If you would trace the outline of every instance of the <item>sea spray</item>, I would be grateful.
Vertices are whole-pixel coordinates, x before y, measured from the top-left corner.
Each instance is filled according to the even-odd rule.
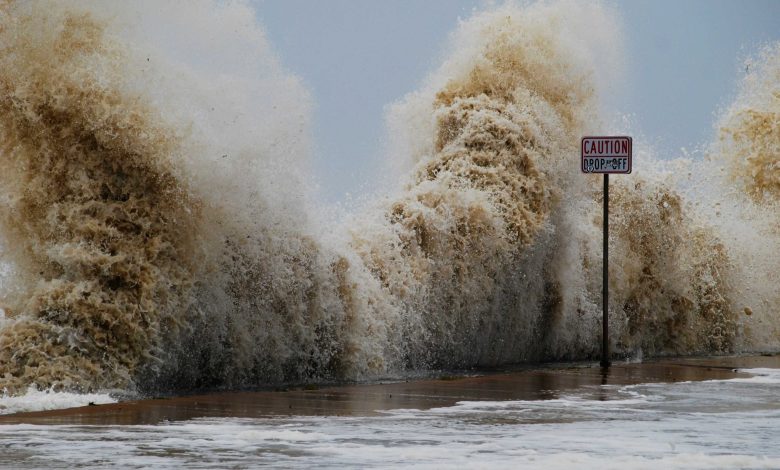
[[[593,357],[599,340],[600,299],[600,195],[595,178],[578,173],[578,138],[600,126],[593,63],[572,40],[579,24],[610,23],[610,13],[595,7],[583,12],[569,4],[537,5],[520,10],[510,6],[477,15],[463,25],[456,40],[469,46],[458,51],[430,81],[436,84],[435,95],[426,90],[411,95],[393,111],[421,129],[422,135],[414,135],[414,129],[403,129],[408,151],[417,148],[415,178],[401,200],[392,205],[388,219],[398,238],[384,255],[374,245],[367,253],[368,262],[390,289],[410,299],[415,312],[422,316],[419,357],[433,356],[433,364],[448,367],[536,359]],[[733,305],[728,298],[729,261],[713,227],[696,217],[673,187],[662,183],[649,164],[647,170],[618,180],[615,185],[616,200],[613,240],[616,255],[611,269],[616,280],[611,307],[619,355],[643,350],[657,355],[732,351],[737,329]],[[391,115],[391,122],[399,126],[403,119]]]
[[[613,229],[616,266],[611,268],[618,272],[614,290],[613,307],[617,307],[620,335],[617,348],[624,351],[640,350],[655,355],[733,352],[737,330],[736,311],[729,299],[731,268],[726,250],[712,226],[702,221],[692,213],[677,191],[662,182],[638,178],[638,181],[621,180],[615,184]]]
[[[745,60],[745,73],[741,80],[739,91],[732,104],[724,110],[716,125],[717,139],[708,151],[707,158],[699,171],[706,175],[706,180],[701,186],[707,190],[701,199],[709,202],[697,208],[716,222],[733,264],[735,273],[731,295],[735,300],[734,308],[739,312],[744,333],[739,337],[742,350],[777,351],[780,334],[778,307],[780,303],[780,285],[773,280],[780,267],[780,207],[779,177],[780,161],[780,43],[765,45],[757,54]]]
[[[719,154],[729,168],[729,174],[755,202],[777,202],[780,196],[780,43],[765,47],[755,60],[749,60],[747,66],[748,74],[744,77],[741,91],[736,101],[726,112],[721,121]]]
[[[309,226],[304,189],[307,98],[296,80],[279,69],[259,29],[244,20],[252,14],[244,4],[219,5],[203,1],[188,4],[185,16],[172,3],[154,9],[171,23],[160,29],[160,16],[133,18],[156,3],[109,5],[102,2],[7,4],[3,12],[5,40],[3,156],[15,169],[2,180],[8,204],[4,213],[5,257],[13,269],[3,284],[8,320],[2,329],[4,388],[14,391],[29,383],[67,389],[199,387],[340,376],[359,377],[364,370],[383,369],[384,350],[374,351],[369,341],[352,340],[352,329],[360,333],[382,301],[366,306],[371,281],[353,279],[361,270],[350,267],[349,256],[322,249]],[[188,56],[179,36],[168,46],[149,41],[178,28],[182,37],[200,36],[195,28],[207,19],[216,21],[209,29],[233,37],[202,44],[198,55]],[[202,55],[223,41],[246,52],[241,61],[213,71],[208,64],[225,60],[223,52],[215,49],[213,61]],[[366,295],[352,294],[358,282]],[[377,327],[381,345],[387,336]]]
[[[155,113],[141,98],[121,93],[121,47],[104,37],[104,27],[88,14],[53,8],[47,16],[26,13],[24,4],[3,5],[0,98],[3,203],[2,208],[5,254],[13,263],[13,274],[4,280],[6,313],[12,318],[0,332],[0,359],[4,388],[12,390],[32,384],[42,387],[87,388],[128,387],[139,365],[160,357],[163,338],[180,326],[180,312],[187,308],[188,295],[196,269],[192,236],[200,209],[173,167],[177,135],[158,123]]]
[[[2,283],[7,317],[0,328],[0,377],[8,391],[24,391],[28,385],[58,389],[238,387],[291,381],[360,380],[443,367],[467,367],[535,360],[594,357],[600,333],[600,198],[598,177],[579,174],[578,145],[580,135],[602,132],[599,99],[621,40],[606,33],[619,21],[609,8],[568,3],[510,5],[477,14],[457,27],[450,55],[420,90],[393,106],[389,119],[394,151],[405,173],[403,187],[337,226],[323,218],[308,188],[307,151],[308,96],[298,81],[282,69],[245,4],[197,1],[190,4],[166,3],[147,14],[156,3],[54,2],[7,3],[1,9],[0,154],[9,171],[1,176],[3,254],[10,267]],[[740,315],[750,296],[741,287],[739,264],[744,259],[723,226],[697,212],[712,199],[698,199],[649,165],[638,165],[636,173],[615,181],[611,314],[617,355],[733,352],[751,347],[749,322],[756,318],[769,323],[772,303],[752,316]],[[776,338],[763,337],[764,347],[777,347]]]
[[[550,213],[557,210],[561,196],[559,182],[564,161],[575,159],[577,141],[595,108],[591,65],[576,59],[552,23],[571,24],[574,14],[566,9],[537,6],[524,11],[511,7],[480,14],[462,26],[457,39],[470,47],[458,50],[434,76],[447,77],[429,90],[411,95],[395,113],[428,113],[428,117],[412,116],[411,122],[430,122],[413,141],[430,143],[423,148],[405,193],[390,205],[380,234],[366,231],[358,235],[355,246],[389,291],[402,301],[408,313],[408,363],[413,367],[448,367],[495,364],[541,358],[539,341],[544,325],[544,305],[548,302],[544,272],[549,261]]]

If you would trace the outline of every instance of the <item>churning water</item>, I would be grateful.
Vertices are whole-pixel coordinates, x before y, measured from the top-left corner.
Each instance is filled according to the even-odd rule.
[[[262,418],[207,418],[150,425],[80,425],[74,426],[0,425],[0,465],[16,468],[104,468],[107,464],[124,468],[244,468],[268,465],[287,468],[516,468],[531,466],[541,468],[643,469],[780,468],[780,451],[775,444],[780,427],[780,372],[776,369],[746,369],[751,378],[670,383],[649,383],[626,386],[589,386],[551,400],[525,401],[462,401],[453,406],[423,410],[397,409],[366,417],[331,417],[281,416]]]
[[[509,5],[476,14],[458,26],[449,55],[418,90],[391,106],[388,116],[390,166],[402,174],[399,187],[346,217],[328,218],[307,185],[309,97],[299,81],[281,68],[248,6],[240,2],[120,2],[0,1],[0,228],[3,262],[0,332],[0,386],[12,397],[35,387],[69,392],[183,390],[199,387],[236,387],[292,381],[361,380],[425,370],[594,357],[599,342],[601,273],[599,179],[579,174],[578,145],[581,135],[630,131],[605,124],[598,95],[620,63],[619,38],[603,32],[620,21],[609,7],[569,3]],[[724,113],[706,162],[658,159],[637,142],[636,174],[614,181],[610,321],[616,355],[627,356],[778,350],[780,290],[771,277],[780,267],[778,203],[780,196],[780,48],[773,44],[756,57],[734,104]],[[384,443],[392,429],[409,436],[425,425],[432,441],[465,452],[478,452],[477,439],[462,448],[431,423],[451,412],[473,438],[491,428],[480,422],[492,409],[461,405],[450,410],[396,414],[366,422]],[[338,420],[328,424],[305,420],[210,424],[246,431],[250,441],[270,426],[292,425],[291,438],[272,445],[284,457],[290,443],[316,429],[327,435],[346,436],[362,421]],[[169,428],[197,437],[202,422],[117,431],[116,444],[129,433],[156,449]],[[645,390],[629,403],[613,402],[631,417],[615,425],[667,411],[654,408],[653,394],[678,393],[671,387]],[[224,445],[192,439],[171,444],[171,452],[197,453],[196,446]],[[412,452],[428,452],[428,444],[410,438],[393,443]],[[647,433],[663,423],[685,435],[685,421],[648,421]],[[506,407],[507,420],[525,420],[525,404]],[[585,432],[590,420],[575,419],[570,432]],[[565,402],[540,405],[553,415]],[[595,402],[579,412],[599,417]],[[518,423],[519,442],[530,437]],[[357,440],[354,449],[375,445]],[[765,420],[746,411],[745,419]]]

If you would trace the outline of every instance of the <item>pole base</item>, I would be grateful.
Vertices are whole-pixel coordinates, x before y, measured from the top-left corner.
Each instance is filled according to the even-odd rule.
[[[606,359],[602,359],[600,362],[600,366],[606,368],[610,367],[612,362]]]

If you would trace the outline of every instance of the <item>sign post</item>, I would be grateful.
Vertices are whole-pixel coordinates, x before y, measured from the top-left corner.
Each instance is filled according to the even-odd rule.
[[[603,174],[603,280],[602,301],[603,305],[602,328],[602,354],[600,363],[602,367],[609,367],[611,363],[610,358],[608,317],[609,283],[609,272],[608,268],[609,248],[608,240],[609,234],[609,177],[610,173],[621,174],[629,174],[632,170],[632,138],[628,136],[586,136],[581,139],[581,169],[583,173],[594,173]]]

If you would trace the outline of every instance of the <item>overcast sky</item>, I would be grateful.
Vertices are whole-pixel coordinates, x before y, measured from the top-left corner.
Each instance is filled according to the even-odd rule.
[[[381,167],[384,106],[418,88],[423,78],[440,64],[449,33],[455,29],[459,18],[467,18],[475,8],[483,8],[483,0],[254,0],[258,16],[284,66],[303,79],[315,102],[313,135],[315,142],[314,166],[321,183],[323,197],[330,201],[343,200],[346,193],[356,194],[369,190]],[[626,35],[627,85],[614,104],[623,113],[633,115],[637,128],[662,155],[677,156],[682,146],[691,149],[711,139],[718,109],[729,104],[734,97],[743,60],[762,45],[780,39],[780,0],[634,0],[614,3],[623,18]]]

